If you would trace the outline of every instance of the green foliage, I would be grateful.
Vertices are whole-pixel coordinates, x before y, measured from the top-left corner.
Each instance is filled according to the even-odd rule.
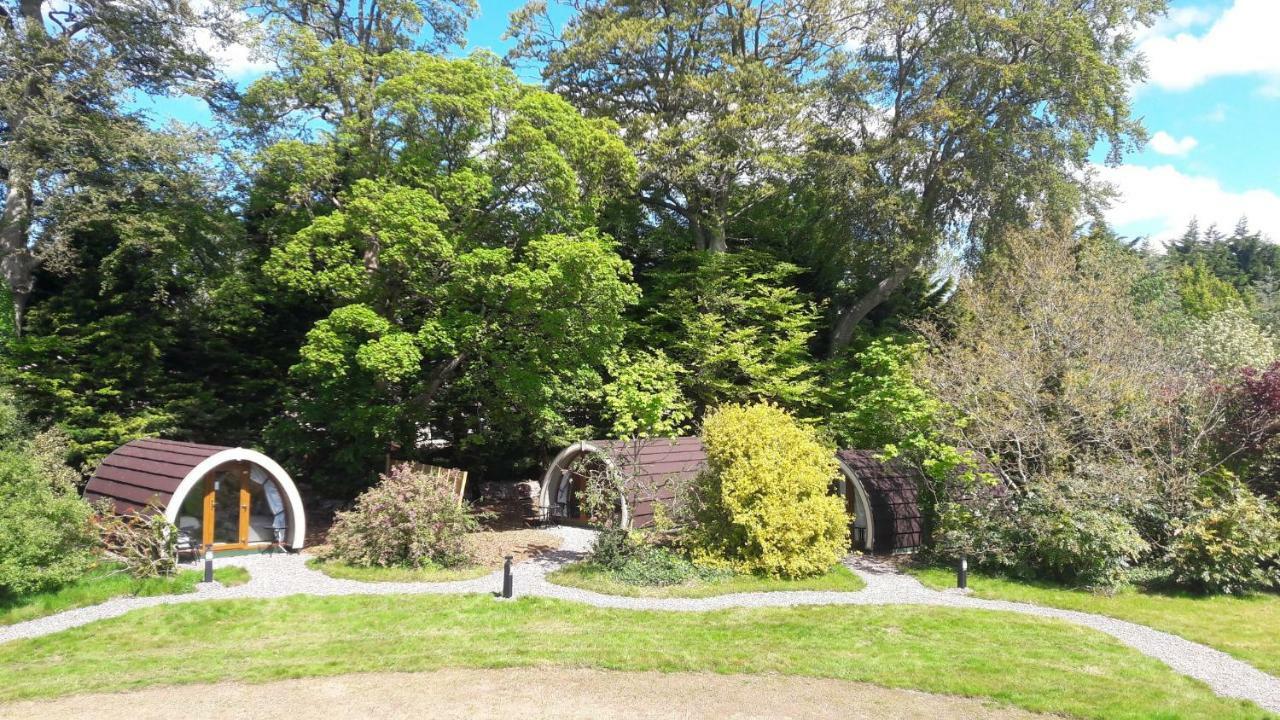
[[[344,114],[338,127],[311,143],[284,141],[263,150],[257,185],[263,192],[290,189],[269,211],[280,233],[263,270],[282,287],[330,308],[309,333],[290,375],[289,413],[272,426],[273,444],[330,488],[347,493],[364,485],[376,459],[394,445],[413,449],[422,435],[449,441],[454,459],[476,470],[523,468],[546,448],[580,432],[584,408],[598,405],[605,369],[620,347],[626,308],[638,299],[628,264],[617,255],[612,240],[594,226],[597,214],[630,184],[635,164],[608,121],[585,119],[556,96],[519,84],[514,74],[483,52],[458,61],[401,51],[356,60],[338,49],[320,52],[324,66],[342,77],[368,69],[376,79],[368,100],[377,112]],[[251,104],[265,109],[320,88],[328,79],[305,74],[285,80],[269,77],[250,89]],[[346,166],[332,161],[344,154],[355,159]]]
[[[726,405],[709,415],[703,424],[702,439],[707,452],[707,466],[696,481],[697,523],[686,538],[696,564],[776,577],[796,578],[823,574],[841,559],[847,547],[847,519],[841,501],[828,492],[838,473],[830,447],[820,441],[815,431],[804,426],[776,405],[759,404],[751,406]]]
[[[1193,318],[1205,319],[1215,314],[1231,309],[1243,307],[1244,303],[1237,289],[1211,272],[1202,257],[1188,263],[1176,265],[1170,272],[1180,303],[1181,310],[1187,315]]]
[[[111,211],[82,217],[35,277],[42,289],[32,300],[23,336],[11,341],[2,373],[21,394],[32,415],[42,422],[56,422],[69,435],[71,464],[90,467],[121,443],[140,437],[158,434],[231,444],[248,444],[278,407],[280,345],[300,331],[287,332],[299,308],[265,299],[256,261],[229,209],[231,199],[200,157],[214,146],[210,138],[195,134],[154,137],[131,148],[129,172],[116,180],[126,198],[111,203]]]
[[[1168,562],[1178,583],[1202,592],[1241,594],[1280,587],[1280,512],[1263,498],[1256,495],[1231,475],[1225,474],[1210,484],[1189,517],[1177,524],[1168,551]]]
[[[601,532],[594,541],[587,561],[605,570],[611,578],[629,585],[651,587],[661,587],[681,584],[693,581],[712,581],[733,575],[732,571],[697,566],[685,556],[674,550],[649,543],[645,538],[632,531],[612,529]]]
[[[1148,545],[1124,515],[1092,503],[1073,503],[1054,496],[1046,496],[1027,503],[1020,508],[1006,539],[1006,546],[1018,549],[1014,570],[1025,576],[1043,577],[1100,588],[1113,588],[1124,582],[1125,574],[1148,549]]]
[[[452,480],[442,475],[420,471],[408,464],[398,464],[381,477],[378,484],[368,489],[357,498],[353,509],[338,513],[328,537],[333,559],[358,567],[398,567],[421,568],[432,566],[450,568],[469,562],[470,556],[465,540],[466,534],[480,529],[475,513],[454,494]]]
[[[33,437],[0,437],[0,595],[17,596],[47,590],[80,577],[93,563],[98,537],[91,520],[91,508],[79,497],[75,483],[78,476],[65,465],[66,439],[54,430]],[[8,396],[0,397],[0,418],[12,417],[12,401]]]
[[[662,350],[623,354],[615,365],[613,380],[604,387],[604,400],[609,415],[613,418],[612,431],[614,437],[651,438],[680,436],[691,415],[691,410],[679,387],[678,380],[683,368],[670,360]]]
[[[801,269],[760,252],[745,251],[724,255],[685,253],[655,277],[651,295],[656,301],[645,310],[645,334],[650,346],[661,348],[685,371],[679,377],[685,396],[693,402],[698,415],[719,404],[771,401],[794,411],[812,405],[817,388],[815,363],[809,348],[817,329],[818,311],[813,302],[791,284]]]

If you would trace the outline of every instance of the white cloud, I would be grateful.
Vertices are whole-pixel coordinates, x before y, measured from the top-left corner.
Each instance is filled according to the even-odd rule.
[[[1232,228],[1241,217],[1247,217],[1251,227],[1276,240],[1280,240],[1280,196],[1271,190],[1255,189],[1237,193],[1226,190],[1213,177],[1186,175],[1169,165],[1150,167],[1123,165],[1116,167],[1097,167],[1099,178],[1114,185],[1120,194],[1107,214],[1107,221],[1123,233],[1126,227],[1157,227],[1151,234],[1152,240],[1161,243],[1181,235],[1191,218],[1197,218],[1202,228],[1214,223],[1225,230]]]
[[[1139,46],[1147,59],[1150,84],[1167,90],[1188,90],[1214,77],[1237,75],[1255,75],[1264,78],[1264,89],[1280,89],[1280,42],[1275,41],[1276,29],[1280,27],[1280,3],[1276,0],[1237,0],[1214,20],[1206,31],[1197,35],[1186,31],[1205,24],[1206,16],[1202,10],[1188,9],[1174,13],[1145,34]]]
[[[242,10],[235,10],[231,20],[238,24],[242,42],[223,44],[210,31],[203,29],[195,29],[189,36],[192,43],[216,61],[218,66],[227,77],[233,80],[245,80],[270,70],[274,67],[254,49],[260,39],[260,24]],[[190,5],[195,12],[203,14],[215,9],[209,0],[191,0]],[[218,8],[220,13],[225,8]]]
[[[1182,156],[1188,153],[1198,145],[1198,141],[1193,137],[1188,135],[1178,139],[1164,131],[1158,131],[1150,138],[1148,146],[1155,152],[1161,155]]]

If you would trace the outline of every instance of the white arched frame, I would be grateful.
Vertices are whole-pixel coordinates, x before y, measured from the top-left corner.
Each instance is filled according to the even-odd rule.
[[[616,466],[609,454],[602,449],[585,441],[579,441],[562,450],[552,461],[542,479],[537,510],[538,518],[545,521],[551,518],[552,499],[558,492],[563,473],[578,456],[589,453],[597,454],[609,468],[616,470]],[[622,528],[630,528],[630,513],[626,496],[620,496],[620,516]]]
[[[872,551],[875,535],[874,524],[874,516],[864,487],[854,471],[845,463],[837,458],[840,469],[846,479],[846,485],[853,488],[858,505],[863,508],[866,515],[866,533],[863,550]]]
[[[175,490],[166,510],[165,517],[170,523],[176,523],[182,506],[188,494],[202,481],[205,476],[220,466],[232,462],[250,462],[263,468],[277,484],[287,498],[290,536],[289,546],[295,550],[303,547],[305,539],[305,516],[300,495],[288,473],[276,462],[262,453],[243,448],[232,448],[220,451],[202,461],[189,471]]]

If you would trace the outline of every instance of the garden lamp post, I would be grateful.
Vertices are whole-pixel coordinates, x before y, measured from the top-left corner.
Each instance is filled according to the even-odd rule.
[[[213,582],[213,559],[214,555],[213,550],[213,544],[205,545],[204,560],[204,582],[209,583]]]
[[[512,555],[507,555],[505,558],[503,573],[503,577],[502,598],[509,599],[513,597]]]

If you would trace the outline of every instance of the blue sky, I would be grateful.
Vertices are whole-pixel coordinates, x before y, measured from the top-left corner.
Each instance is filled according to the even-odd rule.
[[[1280,241],[1280,36],[1280,0],[1173,0],[1168,16],[1140,37],[1140,48],[1148,60],[1149,80],[1134,90],[1134,108],[1152,136],[1144,150],[1128,155],[1118,168],[1097,167],[1099,174],[1121,193],[1107,217],[1122,234],[1148,236],[1157,242],[1178,235],[1191,217],[1230,228],[1242,214],[1274,240]],[[503,55],[511,43],[502,40],[508,14],[524,0],[480,0],[481,8],[468,33],[468,50],[485,47]],[[171,118],[187,122],[207,122],[210,116],[200,100],[169,98],[144,104],[157,120]],[[221,51],[229,74],[242,82],[251,79],[265,68],[240,47]]]

